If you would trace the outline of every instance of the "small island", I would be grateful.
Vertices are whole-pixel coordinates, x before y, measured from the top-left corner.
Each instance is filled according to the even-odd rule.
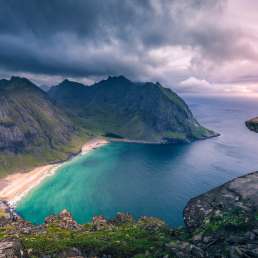
[[[258,117],[256,117],[254,118],[249,120],[245,122],[246,125],[250,130],[255,132],[258,133]]]

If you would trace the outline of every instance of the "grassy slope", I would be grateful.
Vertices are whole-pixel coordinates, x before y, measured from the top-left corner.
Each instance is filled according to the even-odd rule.
[[[81,147],[92,135],[90,132],[75,125],[65,113],[57,107],[53,105],[46,94],[26,79],[16,78],[9,81],[3,81],[4,86],[0,87],[0,130],[0,136],[9,144],[2,146],[0,153],[0,178],[8,174],[16,172],[26,171],[36,166],[54,162],[62,161],[79,152]]]
[[[79,132],[81,133],[76,133],[66,145],[56,146],[56,149],[52,149],[48,147],[43,148],[39,151],[30,151],[23,153],[18,154],[10,153],[0,153],[0,178],[16,172],[25,172],[30,170],[38,166],[45,165],[50,163],[54,163],[63,161],[76,154],[80,152],[82,145],[88,140],[94,136],[92,134],[85,131]]]
[[[66,81],[55,87],[49,92],[50,96],[62,107],[67,109],[67,112],[76,117],[84,127],[104,134],[111,133],[134,140],[154,141],[159,142],[165,140],[177,140],[185,142],[195,139],[200,139],[214,135],[214,133],[199,125],[192,115],[185,102],[169,89],[163,88],[160,84],[146,83],[134,83],[123,77],[115,77],[100,82],[90,87],[86,87],[77,83]]]
[[[186,228],[172,229],[159,219],[150,217],[145,217],[136,221],[130,221],[123,223],[118,223],[104,224],[101,228],[96,229],[94,223],[83,224],[81,229],[75,230],[61,228],[56,222],[47,225],[45,230],[28,233],[24,234],[20,232],[18,235],[26,249],[30,251],[30,257],[42,257],[42,255],[50,255],[50,257],[55,257],[59,254],[73,248],[78,248],[87,254],[92,254],[92,256],[100,256],[108,254],[115,258],[123,258],[128,257],[141,258],[145,257],[152,258],[174,257],[171,247],[175,246],[179,249],[186,243],[193,244],[193,237],[202,234],[203,237],[209,238],[220,235],[230,239],[233,236],[242,237],[257,224],[257,218],[247,221],[244,215],[233,212],[222,214],[218,217],[209,219],[198,229],[194,232],[190,233]],[[8,225],[0,229],[0,240],[6,238],[10,237],[17,232],[14,225]],[[214,243],[219,245],[215,248],[226,254],[230,248],[230,244],[222,240]],[[212,249],[208,252],[214,253]],[[205,243],[199,242],[203,245]]]

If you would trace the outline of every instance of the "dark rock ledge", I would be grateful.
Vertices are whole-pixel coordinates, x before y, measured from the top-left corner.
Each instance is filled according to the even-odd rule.
[[[146,257],[151,258],[167,258],[171,257],[188,258],[209,258],[246,258],[258,257],[258,171],[244,176],[240,177],[197,197],[190,200],[184,210],[185,228],[173,229],[169,227],[162,221],[156,218],[148,217],[143,217],[135,221],[130,214],[119,213],[113,220],[108,220],[102,216],[97,216],[93,218],[92,222],[85,225],[80,225],[74,221],[70,213],[66,209],[58,215],[46,218],[45,224],[38,226],[33,225],[13,215],[12,212],[4,202],[0,202],[0,258],[29,257],[42,257],[46,258],[57,257],[95,257],[110,258],[117,257],[125,258],[129,257],[140,258]]]

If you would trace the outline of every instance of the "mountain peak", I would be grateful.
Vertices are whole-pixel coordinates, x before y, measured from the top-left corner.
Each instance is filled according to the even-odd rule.
[[[28,79],[23,77],[13,76],[9,79],[10,80],[4,79],[0,80],[0,85],[2,90],[6,90],[9,91],[27,89],[33,90],[37,90],[42,91],[41,89]]]
[[[73,82],[69,80],[69,79],[65,79],[60,83],[68,83]]]
[[[126,82],[124,81],[129,82],[131,81],[125,77],[126,76],[120,75],[118,76],[109,76],[107,80],[105,81],[117,81]]]
[[[20,82],[18,83],[22,82],[24,83],[28,83],[32,84],[32,82],[28,79],[24,77],[14,76],[13,75],[10,79],[10,82]]]
[[[24,77],[12,76],[9,81],[9,84],[14,85],[18,87],[22,87],[20,86],[24,87],[25,85],[28,86],[38,88],[35,84],[28,79]]]
[[[67,87],[71,86],[84,87],[85,85],[81,83],[69,80],[70,79],[65,79],[60,83],[59,82],[58,86],[69,86]]]

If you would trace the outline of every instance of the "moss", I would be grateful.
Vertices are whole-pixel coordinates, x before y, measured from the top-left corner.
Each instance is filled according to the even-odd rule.
[[[6,215],[6,214],[5,210],[4,210],[0,208],[0,218],[4,218]]]
[[[199,139],[204,138],[215,134],[211,131],[201,126],[197,126],[199,127],[195,127],[192,129],[192,133],[193,137],[196,137],[194,138]]]
[[[238,210],[235,210],[230,212],[226,212],[218,216],[214,216],[209,219],[206,219],[205,223],[204,224],[199,231],[201,231],[205,233],[210,233],[220,231],[218,230],[229,229],[233,230],[235,229],[239,230],[246,229],[247,223],[245,214]]]
[[[73,155],[77,154],[80,150],[82,145],[93,136],[88,131],[84,130],[79,132],[72,137],[70,141],[66,144],[61,144],[56,146],[54,150],[46,146],[42,146],[40,150],[38,149],[32,149],[31,151],[18,154],[10,154],[12,153],[4,154],[4,153],[0,155],[0,165],[1,163],[0,172],[0,178],[12,173],[24,171],[24,172],[34,168],[34,167],[56,162],[63,161]]]
[[[3,226],[5,227],[0,227],[0,240],[7,238],[9,236],[9,232],[13,230],[15,228],[12,226]]]
[[[166,134],[165,132],[165,137],[174,139],[178,140],[182,140],[183,141],[187,139],[186,134],[179,132],[167,132]]]
[[[54,254],[68,249],[72,247],[76,247],[80,248],[86,252],[90,252],[99,255],[106,253],[110,254],[114,257],[132,257],[135,255],[139,255],[135,257],[147,257],[145,256],[141,256],[147,253],[157,253],[155,257],[162,257],[161,255],[165,254],[165,243],[170,242],[170,237],[166,230],[161,229],[154,234],[152,234],[136,223],[129,223],[124,225],[114,226],[108,229],[97,231],[90,231],[91,225],[85,225],[81,231],[76,231],[76,232],[60,228],[53,225],[48,227],[46,232],[32,235],[24,235],[22,238],[23,243],[27,249],[33,249],[33,255],[48,254]]]

